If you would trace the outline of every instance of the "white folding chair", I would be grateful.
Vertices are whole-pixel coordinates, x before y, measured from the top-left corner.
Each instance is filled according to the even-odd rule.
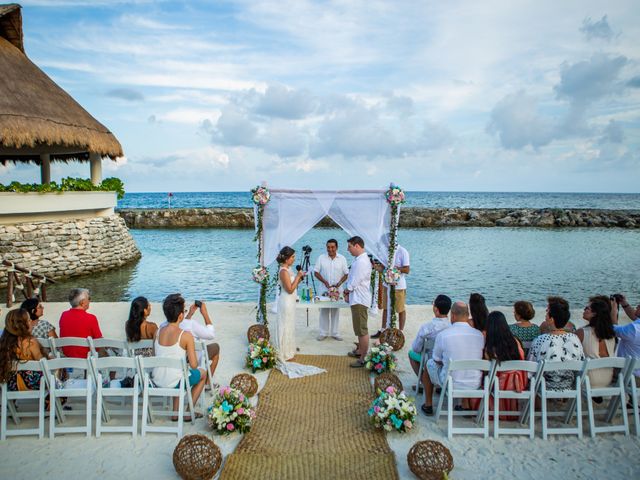
[[[45,349],[51,351],[52,347],[51,348],[51,343],[49,337],[38,337],[36,339],[43,349]]]
[[[422,374],[426,366],[426,363],[434,347],[435,343],[435,338],[429,338],[424,340],[422,349],[421,353],[421,357],[419,369],[417,379],[417,383],[415,387],[416,394],[420,393]]]
[[[211,361],[209,357],[207,348],[207,344],[205,340],[195,340],[195,349],[197,353],[202,351],[202,362],[200,362],[200,368],[202,368],[206,371],[207,379],[206,381],[210,388],[212,393],[214,392],[213,379],[210,373],[210,367]],[[205,391],[203,390],[201,397],[201,405],[204,410],[205,404]]]
[[[482,434],[486,439],[489,435],[489,426],[488,413],[490,385],[492,381],[495,364],[495,362],[486,360],[451,360],[446,373],[446,377],[439,400],[435,416],[435,420],[437,423],[441,414],[445,396],[447,397],[447,418],[448,424],[447,435],[450,440],[455,433],[464,434]],[[452,372],[464,370],[478,370],[485,373],[484,380],[479,388],[475,389],[467,389],[455,388],[452,376]],[[478,410],[466,411],[462,410],[458,411],[454,411],[454,399],[462,399],[465,398],[476,398],[481,400]],[[481,419],[484,424],[480,427],[453,427],[453,416],[468,416],[475,415],[478,423]]]
[[[623,379],[623,383],[626,394],[630,396],[630,399],[634,421],[636,436],[640,437],[640,415],[638,411],[638,407],[640,402],[640,390],[636,385],[636,377],[633,373],[640,368],[640,358],[627,357],[627,365],[625,374]],[[616,396],[611,403],[606,419],[607,422],[611,422],[617,410],[617,403],[621,401],[623,404],[627,400],[623,397],[620,401]]]
[[[103,386],[103,379],[108,379],[112,371],[130,369],[137,372],[136,359],[129,357],[107,357],[97,358],[92,356],[90,360],[95,381],[97,393],[96,412],[96,437],[100,437],[102,432],[122,432],[131,433],[134,438],[137,434],[139,388],[138,373],[135,374],[132,387],[128,388],[116,387],[112,388]],[[124,415],[131,416],[132,420],[131,425],[121,426],[110,426],[102,424],[103,415],[106,422],[110,421],[111,415]],[[117,397],[123,399],[132,398],[132,406],[130,410],[109,408],[107,404],[107,399]]]
[[[145,339],[135,342],[127,342],[127,347],[129,351],[129,357],[135,357],[141,354],[138,350],[150,348],[153,348],[154,344],[154,339]]]
[[[6,383],[0,384],[1,392],[1,411],[0,440],[6,440],[7,436],[30,435],[37,435],[40,439],[44,437],[46,382],[42,364],[38,361],[19,362],[16,370],[19,372],[28,370],[42,373],[38,390],[16,391],[9,391]],[[20,417],[38,417],[38,423],[36,428],[24,428],[8,429],[8,416],[10,412],[15,424],[19,425],[21,421]],[[38,400],[38,406],[37,411],[33,412],[19,411],[13,407],[13,401],[31,400]]]
[[[500,434],[519,435],[528,435],[532,440],[535,435],[535,423],[534,419],[535,409],[535,400],[537,380],[542,368],[542,363],[514,360],[516,361],[506,361],[496,365],[495,372],[493,379],[494,423],[494,438],[498,438]],[[534,375],[529,380],[529,385],[520,392],[500,389],[499,373],[507,371],[523,371]],[[511,427],[500,427],[500,415],[516,415],[520,417],[523,411],[528,411],[529,420],[527,428]],[[515,399],[522,404],[518,411],[500,411],[500,399]]]
[[[63,358],[64,356],[62,349],[64,347],[68,347],[73,346],[90,348],[89,338],[75,337],[66,337],[56,338],[50,337],[51,352],[58,358]]]
[[[123,340],[111,339],[106,338],[94,339],[90,337],[88,339],[92,355],[98,357],[98,349],[108,349],[116,355],[114,356],[129,356],[129,350],[127,342]]]
[[[553,362],[545,361],[542,366],[537,394],[541,399],[542,437],[546,440],[549,434],[575,434],[581,439],[583,432],[582,421],[581,390],[581,373],[584,365],[584,361],[555,361]],[[565,412],[549,412],[547,403],[548,399],[567,399],[571,401],[568,409],[572,408],[573,401],[575,401],[577,417],[576,418],[577,427],[564,427],[548,428],[548,417],[553,416],[561,416],[565,417],[565,422],[568,422],[568,410]],[[575,376],[573,384],[576,388],[564,390],[547,390],[544,374],[546,373],[559,371],[572,371]]]
[[[93,388],[93,383],[89,359],[69,358],[64,357],[50,360],[44,359],[42,360],[44,368],[49,379],[48,384],[50,395],[50,402],[53,406],[58,399],[63,397],[70,398],[85,398],[86,408],[84,412],[76,410],[72,412],[66,412],[66,415],[80,415],[84,414],[86,418],[84,426],[56,426],[56,417],[59,417],[60,423],[66,423],[65,414],[59,415],[50,414],[50,438],[54,438],[56,433],[84,433],[90,437],[92,427],[91,420]],[[56,371],[60,369],[70,369],[79,370],[83,373],[84,379],[80,378],[69,379],[60,388],[56,383],[55,379]]]
[[[191,400],[190,389],[188,385],[188,376],[185,376],[186,366],[186,360],[183,358],[178,359],[174,358],[160,357],[147,357],[137,356],[140,370],[143,380],[143,407],[141,433],[143,437],[148,432],[153,432],[176,433],[178,437],[182,437],[184,410],[184,399],[186,395]],[[153,384],[150,371],[157,367],[162,367],[178,369],[182,372],[182,377],[177,388],[158,387]],[[152,410],[151,406],[150,397],[178,398],[179,407],[177,412],[170,410]],[[175,427],[169,426],[153,425],[149,423],[150,417],[149,413],[152,413],[152,418],[156,416],[174,416],[177,414],[178,420]],[[195,422],[195,415],[192,402],[189,405],[193,424]]]

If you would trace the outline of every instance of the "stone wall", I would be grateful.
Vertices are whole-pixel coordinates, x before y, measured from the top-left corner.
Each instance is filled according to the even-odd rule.
[[[401,228],[476,227],[532,227],[547,228],[570,227],[640,228],[640,211],[636,210],[544,209],[448,209],[402,208],[399,223]],[[123,209],[118,211],[129,228],[254,228],[253,210],[245,208],[195,208],[193,209]],[[325,218],[317,225],[324,227],[337,226],[331,219]]]
[[[14,225],[0,225],[0,257],[53,279],[76,276],[115,268],[139,258],[141,254],[129,232],[123,219],[118,214],[105,217],[58,221],[46,221],[22,223]],[[0,265],[0,286],[7,286],[6,267]]]

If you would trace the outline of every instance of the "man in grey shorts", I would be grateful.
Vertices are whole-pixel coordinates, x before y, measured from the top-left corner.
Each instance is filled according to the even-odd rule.
[[[358,345],[356,349],[348,353],[348,355],[358,359],[349,366],[355,368],[362,368],[364,365],[364,358],[368,351],[368,345],[369,341],[367,325],[368,315],[368,309],[371,303],[371,296],[370,287],[372,266],[364,248],[364,242],[361,237],[355,236],[348,240],[348,251],[355,259],[351,266],[347,280],[345,284],[344,296],[346,301],[350,304],[354,333],[358,339]]]

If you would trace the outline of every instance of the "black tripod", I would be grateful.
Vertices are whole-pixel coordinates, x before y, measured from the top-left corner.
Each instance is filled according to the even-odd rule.
[[[296,271],[305,271],[307,274],[305,278],[306,286],[309,287],[309,276],[311,276],[311,282],[314,295],[316,294],[316,289],[314,277],[313,275],[309,275],[310,261],[310,257],[312,249],[310,246],[303,246],[302,251],[303,249],[304,254],[302,264],[296,266]],[[306,318],[307,328],[309,325],[309,309],[307,306],[306,311]]]

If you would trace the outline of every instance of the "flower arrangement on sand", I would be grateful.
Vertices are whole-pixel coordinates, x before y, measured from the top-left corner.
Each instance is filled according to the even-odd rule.
[[[382,343],[371,348],[365,357],[365,367],[374,373],[379,374],[395,370],[397,363],[397,359],[393,353],[392,347],[386,343]]]
[[[244,433],[250,431],[252,419],[255,418],[255,411],[252,407],[247,397],[240,391],[227,386],[223,386],[218,392],[213,399],[211,404],[207,411],[207,416],[209,424],[217,434],[229,434],[237,431]]]
[[[378,428],[382,428],[387,431],[392,431],[405,432],[412,428],[415,422],[417,411],[415,404],[412,398],[407,397],[404,391],[398,392],[394,386],[388,386],[373,402],[368,411],[368,414],[373,424]]]
[[[248,347],[248,351],[246,359],[246,367],[252,369],[253,373],[260,370],[265,370],[273,368],[276,363],[276,350],[266,338],[260,338],[254,343],[250,343]]]

